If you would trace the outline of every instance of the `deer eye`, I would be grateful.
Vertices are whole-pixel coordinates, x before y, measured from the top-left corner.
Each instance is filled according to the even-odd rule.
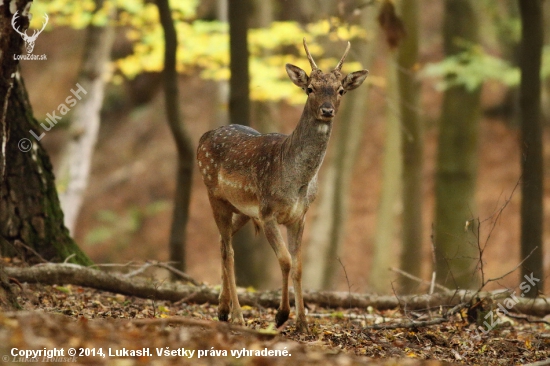
[[[342,97],[345,93],[345,88],[344,90],[343,88],[339,90],[338,92]]]
[[[307,87],[309,88],[306,88],[306,94],[308,94],[308,95],[313,92],[313,89],[311,87]]]

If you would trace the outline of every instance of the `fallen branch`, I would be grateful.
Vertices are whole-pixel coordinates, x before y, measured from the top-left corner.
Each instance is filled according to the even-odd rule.
[[[173,282],[155,283],[138,277],[130,279],[120,274],[109,273],[94,269],[66,263],[56,264],[50,263],[27,268],[5,267],[7,275],[16,279],[20,282],[63,285],[68,284],[144,298],[177,302],[183,299],[189,303],[201,304],[205,303],[218,304],[219,289],[203,285],[199,286],[187,285]],[[304,300],[308,303],[327,308],[366,308],[370,306],[379,310],[395,309],[399,307],[399,300],[407,302],[407,310],[423,310],[436,307],[455,307],[470,301],[476,291],[460,290],[437,293],[432,295],[411,295],[403,296],[398,299],[394,296],[386,295],[361,294],[352,292],[308,291],[304,292]],[[239,288],[239,300],[242,305],[270,307],[274,308],[278,307],[281,295],[279,291],[265,291],[249,292]],[[543,316],[550,313],[550,302],[548,298],[527,299],[521,297],[512,309],[519,313],[536,316]],[[493,298],[496,304],[506,299],[508,294],[500,291],[495,293],[489,292],[482,292],[477,295],[481,298]]]

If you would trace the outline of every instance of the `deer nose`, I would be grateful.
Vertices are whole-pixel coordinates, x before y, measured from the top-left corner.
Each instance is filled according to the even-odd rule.
[[[321,109],[321,113],[323,117],[333,117],[334,115],[334,108],[330,105],[323,104],[320,109]]]

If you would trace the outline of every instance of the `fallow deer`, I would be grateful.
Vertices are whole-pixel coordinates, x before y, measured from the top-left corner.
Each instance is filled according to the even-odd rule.
[[[257,228],[262,228],[278,259],[282,273],[282,297],[275,320],[278,327],[287,321],[290,311],[288,288],[288,277],[291,269],[295,298],[297,331],[307,332],[307,321],[305,316],[301,282],[302,272],[301,242],[306,212],[316,195],[318,170],[324,158],[332,128],[332,122],[339,107],[341,98],[347,92],[360,86],[368,75],[367,69],[353,72],[343,77],[341,68],[350,48],[349,41],[344,55],[332,71],[325,73],[318,68],[309,51],[304,37],[303,45],[312,70],[310,75],[297,66],[286,64],[286,70],[292,82],[304,90],[308,97],[298,125],[290,135],[274,133],[262,134],[249,127],[235,124],[221,127],[205,133],[200,140],[197,153],[198,165],[205,183],[214,217],[221,236],[222,274],[222,286],[219,298],[218,319],[227,322],[231,310],[231,321],[240,324],[244,322],[237,294],[234,270],[234,254],[231,241],[234,234],[251,219]],[[286,226],[288,235],[288,250],[280,231],[278,224]]]

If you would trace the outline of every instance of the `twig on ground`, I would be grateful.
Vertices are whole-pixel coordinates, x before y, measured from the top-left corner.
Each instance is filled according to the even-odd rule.
[[[187,274],[173,267],[166,263],[158,262],[156,262],[155,265],[162,268],[166,269],[175,274],[179,276],[186,281],[191,283],[196,286],[200,286],[201,284],[197,281]]]
[[[127,273],[123,275],[123,277],[128,278],[130,278],[142,273],[150,267],[153,265],[149,262],[147,262],[137,269]]]
[[[450,291],[449,289],[444,286],[434,283],[430,281],[426,281],[420,278],[406,272],[400,269],[393,267],[390,270],[400,274],[408,278],[418,282],[422,284],[431,285],[429,286],[434,286],[439,289],[445,291]],[[432,279],[434,279],[434,276],[432,276]]]
[[[347,282],[349,297],[350,301],[349,306],[349,308],[353,307],[351,305],[351,288],[350,283],[346,269],[341,260],[338,256],[337,259],[341,266],[344,272],[346,281]]]
[[[68,263],[70,259],[76,256],[76,254],[74,253],[70,254],[72,255],[67,256],[67,259],[66,257],[63,263]]]
[[[21,247],[27,250],[33,254],[43,263],[48,263],[50,262],[45,259],[37,252],[31,247],[19,240],[15,240],[14,242],[14,246],[17,247]]]

